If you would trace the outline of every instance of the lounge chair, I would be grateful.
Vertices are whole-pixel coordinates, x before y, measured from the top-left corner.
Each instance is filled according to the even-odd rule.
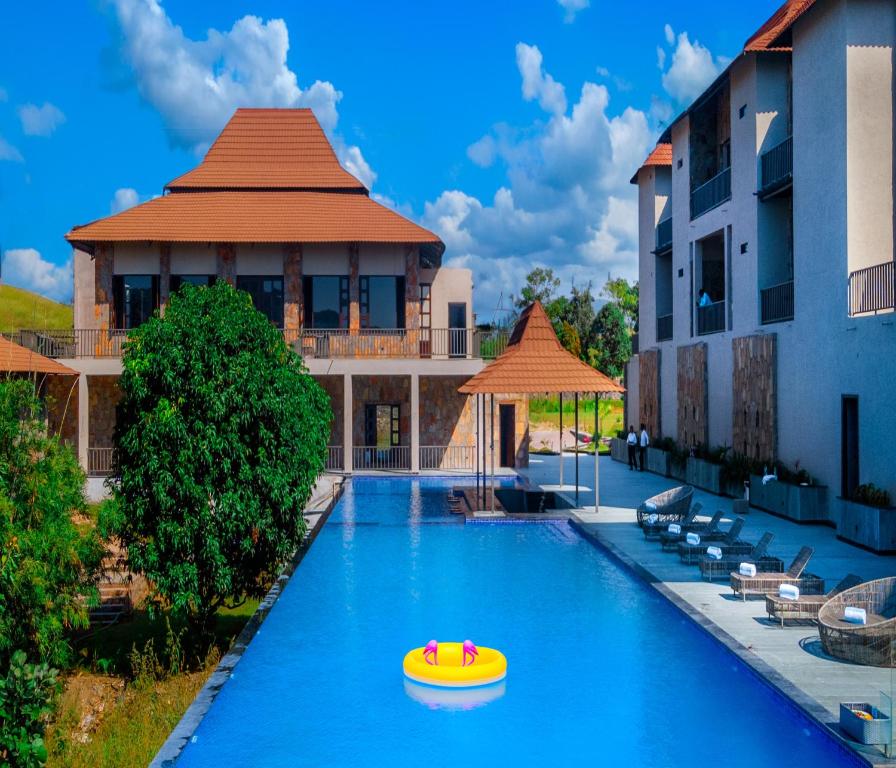
[[[719,535],[719,524],[724,513],[720,510],[708,521],[693,522],[687,525],[681,524],[681,533],[672,533],[667,530],[662,532],[660,536],[660,540],[664,551],[676,551],[679,542],[685,541],[688,533],[695,533],[700,536],[701,542],[706,541],[714,541],[713,536]]]
[[[668,532],[668,526],[673,523],[658,521],[654,523],[645,522],[642,527],[642,531],[648,540],[659,540],[662,533]],[[697,516],[702,509],[702,505],[697,501],[687,514],[679,521],[672,521],[684,527],[697,524]]]
[[[766,595],[766,610],[770,619],[779,620],[782,628],[786,619],[817,621],[820,609],[829,599],[844,591],[862,583],[862,578],[850,573],[826,594],[801,595],[795,600],[784,598],[775,592]]]
[[[824,579],[810,573],[806,573],[805,569],[815,550],[810,547],[804,545],[796,556],[786,572],[763,572],[758,569],[755,576],[748,576],[735,571],[730,574],[730,581],[731,587],[735,594],[740,594],[744,601],[750,595],[762,595],[777,590],[784,584],[789,584],[798,588],[801,594],[822,594],[824,590]]]
[[[671,489],[646,500],[637,508],[637,521],[639,526],[643,526],[647,518],[652,515],[657,515],[656,522],[668,524],[674,522],[680,522],[687,514],[690,508],[694,492],[694,487],[686,485]]]
[[[775,557],[771,557],[766,554],[769,545],[775,536],[767,531],[749,553],[744,554],[739,552],[729,553],[724,550],[722,558],[717,560],[707,555],[703,555],[699,562],[702,577],[712,581],[714,577],[726,576],[739,567],[740,563],[753,563],[756,567],[758,572],[784,572],[783,561]]]
[[[819,633],[824,651],[831,656],[859,664],[884,667],[896,667],[896,577],[889,577],[864,583],[843,591],[828,600],[821,608],[818,615]],[[865,624],[850,623],[844,620],[846,608],[857,608],[865,611]]]
[[[711,540],[701,535],[701,543],[697,545],[692,545],[684,541],[678,543],[677,547],[680,559],[684,563],[690,565],[697,565],[706,553],[708,540],[710,544],[717,543],[723,554],[741,552],[748,554],[752,549],[752,545],[745,541],[738,539],[745,524],[745,519],[738,516],[727,531],[714,533]]]

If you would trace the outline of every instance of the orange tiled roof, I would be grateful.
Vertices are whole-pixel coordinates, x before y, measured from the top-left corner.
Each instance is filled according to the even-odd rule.
[[[779,38],[788,31],[797,19],[814,5],[815,0],[787,0],[748,40],[743,48],[745,52],[780,50],[784,51],[792,49],[790,45],[784,44],[774,45]]]
[[[366,192],[364,185],[341,166],[323,130],[310,109],[238,109],[217,138],[198,167],[170,182],[166,188],[170,191],[212,189],[337,189]]]
[[[157,198],[112,216],[72,229],[65,238],[71,242],[121,242],[132,241],[177,242],[280,243],[296,242],[313,243],[399,243],[432,244],[443,247],[437,236],[373,200],[366,195],[301,191],[219,191],[215,192],[174,193]]]
[[[53,360],[38,354],[0,335],[0,372],[7,373],[39,373],[65,375],[78,375],[77,372]]]
[[[659,167],[666,166],[671,167],[673,159],[672,148],[672,143],[661,142],[657,144],[642,165],[631,179],[631,184],[637,184],[637,177],[640,170],[646,167],[656,166]]]
[[[479,373],[459,388],[460,393],[471,394],[483,393],[500,394],[516,393],[535,394],[564,392],[601,393],[621,393],[625,390],[602,373],[587,365],[564,349],[557,338],[550,320],[539,302],[533,302],[522,314],[513,331],[506,351]]]

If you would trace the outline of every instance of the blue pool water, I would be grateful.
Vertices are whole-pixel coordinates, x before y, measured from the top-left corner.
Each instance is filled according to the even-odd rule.
[[[822,768],[855,764],[849,755],[760,682],[729,653],[662,598],[563,523],[467,524],[446,512],[445,493],[457,481],[355,478],[349,487],[180,758],[178,768],[237,766],[454,766],[688,766],[707,763],[726,768],[796,764]],[[405,652],[432,639],[472,641],[501,649],[509,661],[504,687],[477,689],[471,699],[405,683],[400,666]]]

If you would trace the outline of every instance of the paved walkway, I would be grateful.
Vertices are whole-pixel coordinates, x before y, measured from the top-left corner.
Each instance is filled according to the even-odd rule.
[[[766,665],[820,706],[814,713],[837,729],[840,701],[866,701],[880,706],[882,690],[891,696],[896,689],[896,671],[848,664],[823,656],[816,627],[808,623],[780,625],[767,619],[762,599],[743,600],[734,597],[727,583],[702,581],[698,568],[681,564],[676,554],[663,552],[657,542],[647,542],[635,522],[634,508],[646,498],[680,483],[649,473],[630,472],[626,466],[606,458],[600,459],[601,505],[598,515],[594,513],[591,486],[593,458],[580,456],[580,477],[589,490],[580,492],[580,506],[592,505],[574,514],[586,531],[645,569],[668,595],[678,597],[694,614],[704,617],[744,646],[747,662],[753,656]],[[753,509],[747,515],[743,538],[755,542],[766,530],[775,534],[769,553],[784,559],[786,567],[803,544],[815,549],[808,570],[825,578],[829,589],[850,572],[867,579],[896,575],[896,557],[879,556],[838,540],[832,527],[799,524]],[[533,457],[532,466],[525,472],[532,482],[551,487],[558,475],[558,457]],[[697,490],[695,497],[709,516],[719,508],[730,521],[732,500]],[[572,456],[564,457],[565,480],[572,479]],[[877,763],[883,756],[876,749],[864,755]]]

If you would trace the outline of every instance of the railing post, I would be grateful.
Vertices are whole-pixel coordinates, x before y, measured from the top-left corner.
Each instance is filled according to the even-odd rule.
[[[420,470],[420,444],[419,435],[420,425],[419,402],[419,373],[411,373],[411,385],[410,400],[411,416],[410,425],[411,429],[410,440],[410,469],[412,473],[418,474]]]
[[[88,378],[85,373],[80,373],[78,379],[78,438],[77,440],[79,461],[85,473],[89,471],[89,407]]]

